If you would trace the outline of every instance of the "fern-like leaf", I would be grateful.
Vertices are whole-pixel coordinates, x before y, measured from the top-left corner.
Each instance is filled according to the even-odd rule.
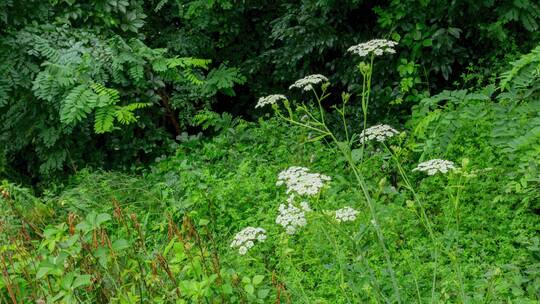
[[[112,131],[114,128],[115,110],[115,106],[106,106],[96,110],[95,115],[94,129],[95,133],[100,134]]]
[[[71,124],[83,120],[94,108],[97,103],[98,96],[85,84],[81,85],[77,86],[71,90],[62,102],[60,113],[60,118],[62,123],[67,124]]]
[[[118,121],[120,123],[125,125],[130,124],[136,121],[137,119],[133,112],[131,111],[126,107],[122,107],[118,106],[117,108],[116,106],[115,116]]]
[[[529,87],[540,78],[540,45],[539,45],[529,53],[523,56],[518,60],[511,63],[512,68],[501,75],[500,86],[501,90],[508,90],[515,87],[516,89]]]

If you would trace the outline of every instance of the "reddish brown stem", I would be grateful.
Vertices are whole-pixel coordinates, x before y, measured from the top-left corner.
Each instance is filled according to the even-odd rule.
[[[4,255],[2,253],[1,258],[1,259],[3,266],[3,276],[6,284],[7,290],[8,288],[8,293],[11,299],[14,304],[18,304],[15,294],[12,288],[13,287],[11,282],[5,261]]]

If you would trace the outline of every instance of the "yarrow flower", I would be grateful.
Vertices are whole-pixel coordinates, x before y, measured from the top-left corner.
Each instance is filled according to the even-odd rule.
[[[263,107],[269,104],[274,104],[282,100],[286,100],[288,98],[287,97],[281,94],[274,94],[268,96],[259,98],[259,99],[255,107],[256,108]]]
[[[335,219],[339,222],[353,221],[357,219],[356,218],[358,211],[349,207],[344,207],[346,208],[339,209],[335,211]]]
[[[376,56],[380,56],[385,53],[390,54],[394,54],[395,52],[394,48],[398,43],[394,41],[383,39],[374,39],[367,42],[361,43],[350,47],[347,51],[359,55],[360,57],[364,57],[373,54]]]
[[[313,85],[315,85],[324,82],[328,82],[328,78],[320,74],[312,74],[314,75],[310,75],[298,80],[293,84],[289,87],[289,89],[298,88],[305,90],[303,91],[308,91],[313,89]]]
[[[287,193],[296,193],[300,195],[304,195],[313,196],[319,193],[325,182],[332,179],[328,176],[317,173],[310,173],[308,168],[303,167],[293,166],[279,173],[278,177],[278,181],[276,183],[277,186],[286,185],[287,189]]]
[[[425,172],[430,176],[434,175],[438,172],[440,172],[444,174],[451,170],[455,169],[454,163],[451,161],[439,159],[431,159],[433,160],[426,161],[419,164],[417,166],[413,171],[420,171]]]
[[[379,142],[382,142],[391,137],[395,135],[399,134],[399,132],[388,125],[382,124],[380,125],[376,125],[366,129],[361,132],[360,136],[360,140],[363,144],[365,140],[366,141],[375,140]]]
[[[253,247],[256,241],[263,242],[266,238],[266,233],[265,229],[261,228],[250,227],[246,227],[235,235],[234,239],[230,245],[232,248],[237,247],[240,255],[245,255],[249,249]]]
[[[284,227],[286,231],[286,233],[290,235],[295,234],[297,230],[301,227],[305,226],[307,223],[305,216],[305,212],[302,209],[298,208],[291,204],[285,205],[280,203],[279,209],[279,213],[276,219],[276,223]]]

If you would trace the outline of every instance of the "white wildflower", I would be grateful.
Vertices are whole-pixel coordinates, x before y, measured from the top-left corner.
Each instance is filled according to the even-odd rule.
[[[304,195],[313,196],[319,193],[325,182],[332,179],[328,176],[317,173],[310,173],[308,168],[302,167],[293,166],[279,173],[278,177],[278,181],[276,183],[277,186],[283,185],[285,184],[287,188],[287,193],[296,193],[300,195]]]
[[[309,203],[305,201],[302,201],[300,204],[300,208],[306,212],[309,212],[313,210],[310,207]]]
[[[258,102],[255,107],[256,108],[263,107],[269,104],[274,104],[282,100],[286,100],[288,98],[287,97],[281,94],[274,94],[268,96],[259,98]]]
[[[389,54],[394,54],[395,52],[394,48],[398,43],[394,41],[383,39],[374,39],[367,42],[362,43],[349,47],[348,51],[363,57],[373,54],[376,56],[380,56],[386,53]]]
[[[437,172],[446,173],[451,170],[455,169],[454,163],[451,161],[439,159],[433,159],[428,161],[420,163],[413,171],[420,171],[425,172],[429,175],[435,175]]]
[[[250,227],[246,227],[235,235],[234,240],[232,241],[230,246],[233,248],[238,247],[239,254],[245,255],[249,249],[250,249],[255,245],[255,241],[263,242],[266,238],[266,233],[265,229],[261,228]]]
[[[349,207],[344,207],[346,208],[339,209],[335,211],[335,218],[338,222],[353,221],[355,220],[358,213],[356,210]]]
[[[294,192],[292,195],[291,193],[287,199],[287,203],[289,204],[293,204],[294,202],[295,197]]]
[[[399,134],[399,132],[388,125],[382,124],[380,125],[376,125],[366,129],[361,132],[360,136],[360,140],[363,144],[365,140],[366,141],[375,140],[379,142],[382,142],[391,137],[395,135]]]
[[[304,211],[298,208],[291,204],[287,206],[280,204],[279,209],[279,213],[276,219],[276,223],[282,226],[286,231],[286,233],[291,235],[296,233],[299,228],[305,226],[307,223]]]
[[[290,89],[295,88],[299,88],[305,90],[303,91],[308,91],[313,89],[313,85],[315,85],[324,82],[328,82],[328,78],[320,74],[312,74],[314,75],[310,75],[298,80],[288,88]]]

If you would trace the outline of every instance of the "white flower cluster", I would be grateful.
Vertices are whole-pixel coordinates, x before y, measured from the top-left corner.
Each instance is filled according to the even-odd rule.
[[[353,221],[355,220],[358,213],[358,211],[349,207],[344,207],[346,208],[339,209],[335,211],[335,218],[338,222]]]
[[[324,185],[324,181],[329,181],[332,179],[330,177],[317,173],[310,173],[308,168],[303,167],[293,166],[279,173],[278,178],[276,185],[279,186],[285,184],[287,188],[287,193],[295,192],[300,195],[305,195],[312,196],[318,194],[321,189]]]
[[[249,249],[253,247],[256,241],[263,242],[266,238],[266,230],[262,228],[246,227],[235,235],[234,239],[230,246],[234,248],[234,247],[238,247],[239,255],[245,255]]]
[[[433,159],[428,161],[420,163],[413,171],[420,171],[425,172],[429,175],[435,175],[437,172],[446,173],[451,170],[455,169],[454,163],[451,161],[439,159]]]
[[[307,201],[303,201],[301,202],[300,203],[300,209],[301,209],[306,212],[308,212],[312,211],[308,202]],[[294,205],[295,201],[294,203],[295,196],[296,195],[292,194],[287,198],[287,203],[290,205]]]
[[[309,212],[313,210],[310,207],[309,203],[305,201],[302,201],[300,204],[300,208],[306,212]]]
[[[263,107],[269,104],[274,104],[280,101],[281,100],[285,100],[288,98],[287,97],[281,94],[275,94],[260,98],[259,99],[255,107],[256,108]]]
[[[381,56],[385,53],[394,54],[395,52],[394,48],[398,43],[394,41],[383,39],[374,39],[367,42],[361,43],[357,45],[351,46],[348,51],[363,57],[373,54],[377,56]]]
[[[287,234],[291,235],[296,233],[297,229],[306,225],[307,223],[303,209],[298,208],[291,204],[285,205],[280,203],[279,209],[279,213],[276,219],[276,223],[284,227]]]
[[[361,142],[364,143],[364,141],[377,140],[375,141],[382,142],[386,140],[386,139],[398,134],[399,134],[399,132],[388,125],[382,124],[380,125],[376,125],[366,129],[361,132],[360,137]]]
[[[289,87],[289,89],[296,88],[303,89],[304,91],[308,91],[313,89],[313,85],[315,85],[324,82],[328,82],[328,78],[320,74],[312,74],[314,75],[310,75],[298,80],[293,84]]]

